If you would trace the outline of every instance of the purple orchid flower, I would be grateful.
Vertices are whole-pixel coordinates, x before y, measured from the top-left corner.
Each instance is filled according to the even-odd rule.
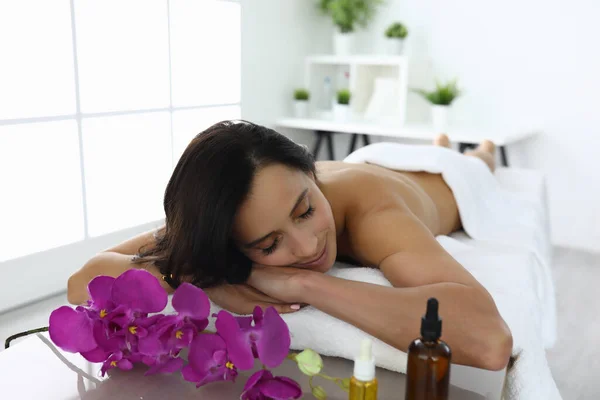
[[[202,290],[188,283],[182,283],[174,293],[172,301],[173,308],[177,311],[177,315],[164,316],[160,321],[151,327],[149,332],[144,337],[140,336],[139,345],[139,351],[146,356],[154,359],[153,368],[146,373],[148,374],[163,372],[171,372],[175,365],[172,359],[178,355],[180,350],[189,346],[195,336],[208,326],[208,316],[210,312],[210,301]]]
[[[215,334],[205,333],[195,337],[191,343],[188,357],[189,363],[182,370],[183,378],[187,381],[196,383],[197,388],[210,382],[223,381],[235,381],[237,374],[237,369],[230,359],[225,342],[221,337]]]
[[[101,369],[101,375],[104,376],[108,370],[114,368],[118,368],[122,370],[130,370],[134,367],[132,361],[125,357],[123,352],[117,351],[112,354],[105,360]]]
[[[49,323],[49,331],[52,341],[63,350],[70,352],[81,353],[83,357],[93,362],[105,361],[111,354],[123,349],[134,350],[131,345],[137,345],[137,337],[146,333],[146,329],[154,320],[146,318],[148,313],[161,311],[166,305],[168,299],[167,294],[156,278],[147,271],[134,269],[126,271],[117,278],[102,276],[94,278],[88,285],[89,300],[86,307],[79,306],[75,310],[65,305],[52,312]]]
[[[268,307],[263,315],[262,309],[257,306],[254,310],[252,320],[248,317],[235,317],[226,311],[219,311],[215,325],[219,334],[225,342],[232,361],[239,369],[244,370],[251,369],[254,364],[254,358],[259,358],[263,364],[269,368],[274,368],[280,365],[289,353],[291,339],[288,326],[277,312],[274,307]]]
[[[274,377],[270,371],[266,370],[259,370],[248,379],[244,387],[244,391],[241,396],[241,400],[284,400],[297,399],[302,396],[302,391],[300,385],[292,379],[285,377]]]

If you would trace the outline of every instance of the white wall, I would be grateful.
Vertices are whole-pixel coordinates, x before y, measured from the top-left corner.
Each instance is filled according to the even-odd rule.
[[[430,85],[434,77],[447,78],[457,77],[466,94],[455,105],[454,118],[471,124],[513,126],[536,124],[543,131],[539,137],[517,144],[509,149],[510,162],[515,166],[539,169],[547,173],[553,238],[556,244],[600,252],[600,179],[596,178],[600,169],[600,115],[599,111],[600,75],[600,28],[596,21],[600,11],[600,3],[590,0],[559,1],[545,0],[486,2],[475,0],[388,0],[367,32],[360,33],[361,52],[376,52],[382,46],[382,32],[389,23],[398,19],[409,27],[410,86]],[[243,116],[267,124],[289,112],[289,93],[302,76],[302,55],[330,49],[330,27],[327,21],[317,15],[312,1],[245,0],[243,15]],[[420,120],[427,118],[427,105],[415,95],[409,95],[409,119]],[[307,136],[293,136],[301,141],[311,142]],[[346,148],[344,143],[339,145],[338,153]]]
[[[292,95],[294,89],[303,85],[304,57],[308,54],[330,52],[331,29],[327,19],[321,17],[315,8],[313,0],[241,0],[242,12],[242,118],[269,126],[279,117],[292,115]],[[280,130],[297,142],[311,146],[314,140],[313,136],[305,132],[298,132],[290,130]],[[324,147],[321,155],[327,155]]]

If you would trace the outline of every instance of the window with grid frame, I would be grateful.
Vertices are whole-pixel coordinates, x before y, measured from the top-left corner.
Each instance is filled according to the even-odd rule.
[[[41,1],[21,0],[0,3],[0,195],[0,262],[7,264],[14,259],[106,235],[163,219],[162,196],[172,169],[191,137],[218,120],[240,118],[240,3],[235,1],[215,0],[113,0],[95,1],[73,0]]]

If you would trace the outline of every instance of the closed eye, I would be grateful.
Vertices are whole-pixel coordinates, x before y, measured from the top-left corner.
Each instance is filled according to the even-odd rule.
[[[315,208],[311,206],[310,205],[308,209],[306,212],[299,216],[300,218],[307,219],[311,217],[314,214]]]
[[[272,245],[267,248],[261,249],[261,250],[265,255],[269,255],[273,253],[277,248],[278,245],[280,241],[279,237],[274,240],[274,241]],[[308,219],[312,217],[315,211],[315,207],[309,206],[308,210],[306,212],[299,216],[299,218],[306,219]]]
[[[265,255],[269,255],[273,253],[276,249],[280,239],[278,238],[276,238],[271,246],[267,247],[269,248],[261,249],[261,250]]]

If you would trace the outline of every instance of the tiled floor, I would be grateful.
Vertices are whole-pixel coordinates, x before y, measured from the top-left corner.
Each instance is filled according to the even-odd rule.
[[[596,400],[600,398],[600,381],[597,374],[600,369],[600,302],[597,297],[598,285],[600,281],[600,255],[565,249],[556,249],[553,270],[556,286],[559,324],[557,345],[548,354],[548,359],[556,381],[564,400]],[[15,333],[48,325],[48,317],[52,310],[67,303],[65,295],[59,295],[14,311],[0,315],[0,339],[3,343],[5,338]]]

